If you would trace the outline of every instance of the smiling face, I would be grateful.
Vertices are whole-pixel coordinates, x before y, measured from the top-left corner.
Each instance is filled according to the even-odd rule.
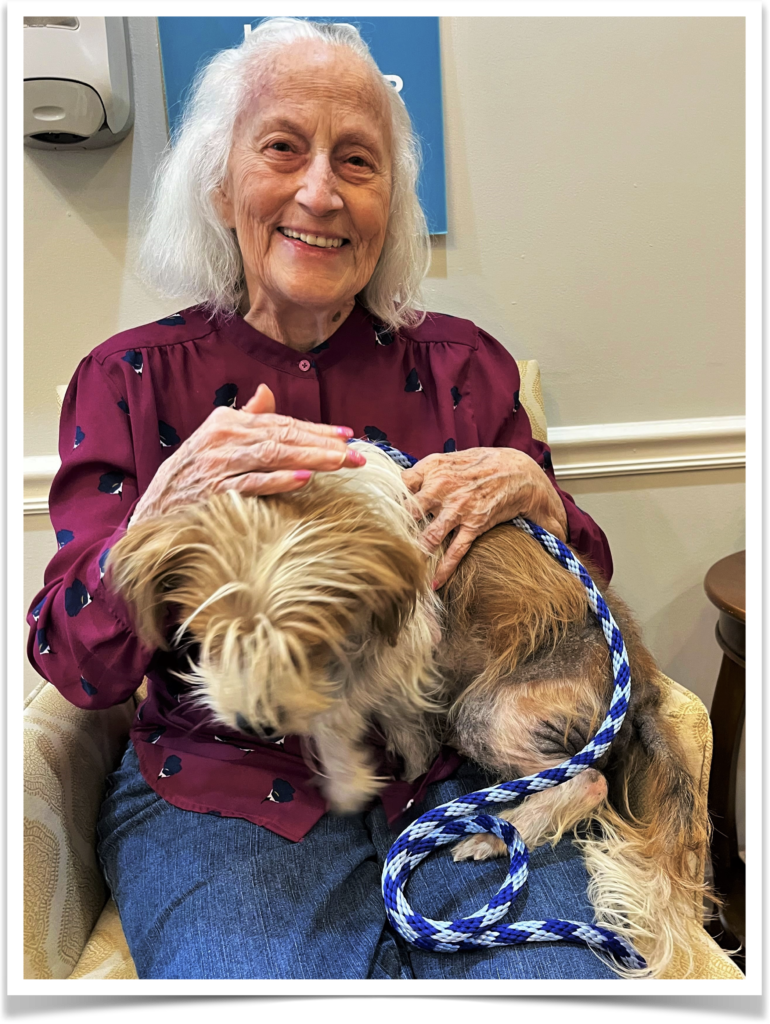
[[[235,229],[242,255],[251,309],[282,317],[305,311],[317,317],[347,311],[374,271],[385,238],[391,193],[391,142],[387,95],[368,67],[348,49],[303,39],[279,50],[255,81],[252,93],[236,123],[227,176],[217,203],[225,224]]]

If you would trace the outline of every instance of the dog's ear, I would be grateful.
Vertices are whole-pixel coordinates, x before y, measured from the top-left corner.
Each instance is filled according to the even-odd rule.
[[[174,603],[174,594],[185,577],[185,566],[190,547],[197,539],[197,531],[188,514],[183,510],[168,516],[147,519],[132,526],[110,552],[107,561],[104,581],[108,588],[121,597],[130,608],[136,633],[146,646],[167,650],[166,630],[169,612]]]
[[[429,571],[428,560],[425,554],[415,545],[397,537],[384,539],[380,537],[370,550],[371,557],[368,569],[371,578],[368,599],[372,612],[372,625],[375,632],[385,638],[390,644],[395,645],[400,631],[414,612],[420,593],[427,588]]]

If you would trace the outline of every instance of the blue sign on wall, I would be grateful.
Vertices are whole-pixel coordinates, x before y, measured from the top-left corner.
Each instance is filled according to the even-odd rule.
[[[447,230],[439,33],[438,17],[389,17],[313,18],[317,21],[354,23],[360,31],[381,71],[399,91],[406,105],[423,149],[423,167],[419,185],[419,194],[431,234],[445,234]],[[182,113],[183,103],[196,72],[217,51],[239,45],[251,28],[262,20],[233,17],[159,17],[158,22],[168,119],[172,134]]]

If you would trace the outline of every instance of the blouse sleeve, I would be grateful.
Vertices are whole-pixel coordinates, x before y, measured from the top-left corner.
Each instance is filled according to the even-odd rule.
[[[562,500],[568,520],[568,541],[576,551],[590,559],[601,571],[606,581],[610,580],[613,569],[612,558],[606,536],[590,516],[578,507],[571,496],[557,485],[548,445],[533,438],[528,416],[519,399],[520,377],[516,361],[502,344],[479,329],[479,342],[471,368],[472,392],[477,398],[473,405],[481,446],[515,448],[528,455],[542,467]]]
[[[43,588],[36,596],[27,618],[30,628],[28,655],[35,669],[58,688],[71,703],[84,708],[103,708],[125,701],[140,685],[153,653],[142,645],[129,625],[128,611],[123,602],[106,588],[103,577],[107,554],[125,531],[138,498],[135,462],[127,404],[105,369],[93,355],[82,360],[67,390],[61,415],[59,445],[61,466],[53,482],[49,499],[50,514],[59,549],[46,569]]]

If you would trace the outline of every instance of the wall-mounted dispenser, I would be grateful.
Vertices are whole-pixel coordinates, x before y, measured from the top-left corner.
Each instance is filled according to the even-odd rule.
[[[119,17],[24,17],[24,145],[40,149],[94,149],[114,145],[127,135],[133,123],[132,85],[126,19]]]

